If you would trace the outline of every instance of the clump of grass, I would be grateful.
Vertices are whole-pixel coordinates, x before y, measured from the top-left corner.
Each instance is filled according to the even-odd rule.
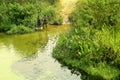
[[[116,45],[114,45],[114,41],[111,41],[111,39],[114,40],[114,38],[111,32],[111,30],[104,28],[101,30],[97,30],[93,28],[82,27],[79,29],[74,29],[73,32],[69,33],[71,34],[67,36],[62,36],[59,40],[57,45],[53,52],[53,57],[54,57],[64,64],[69,66],[75,69],[82,70],[89,74],[93,76],[98,76],[104,79],[114,79],[119,76],[120,73],[119,68],[119,59],[120,61],[119,52],[120,46]],[[119,37],[116,37],[116,44],[119,43],[120,40]],[[119,36],[119,32],[117,34],[116,36]]]
[[[120,6],[118,0],[113,0],[115,1],[109,0],[103,0],[99,1],[97,0],[93,0],[92,2],[89,0],[85,1],[87,2],[79,2],[75,11],[71,14],[71,18],[72,24],[75,28],[66,36],[60,38],[56,47],[53,52],[53,56],[61,62],[68,66],[74,68],[72,69],[82,70],[89,75],[94,76],[94,78],[85,78],[85,80],[98,80],[100,77],[100,80],[104,80],[102,79],[109,80],[113,80],[117,79],[119,80],[120,70],[120,44],[119,46],[120,38],[120,25],[119,27],[120,18],[119,20]]]
[[[33,29],[26,27],[23,25],[15,26],[17,25],[11,25],[12,27],[8,32],[7,30],[7,34],[21,34],[33,32]]]

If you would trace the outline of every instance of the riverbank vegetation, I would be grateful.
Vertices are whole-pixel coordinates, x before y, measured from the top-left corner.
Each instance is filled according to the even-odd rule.
[[[60,37],[56,46],[53,52],[53,57],[54,57],[62,63],[63,63],[71,68],[81,72],[81,78],[84,80],[119,80],[120,78],[120,33],[120,2],[118,2],[118,0],[88,0],[84,1],[79,1],[77,4],[76,8],[70,17],[72,23],[73,29],[69,34],[70,35]]]
[[[62,17],[57,12],[56,8],[56,4],[59,4],[59,0],[51,0],[53,1],[45,0],[46,1],[42,0],[2,0],[0,3],[0,12],[1,10],[0,15],[0,32],[6,32],[7,34],[11,34],[24,33],[33,32],[36,26],[37,19],[37,15],[38,17],[39,15],[42,22],[42,18],[46,15],[47,15],[47,19],[49,24],[62,24]]]

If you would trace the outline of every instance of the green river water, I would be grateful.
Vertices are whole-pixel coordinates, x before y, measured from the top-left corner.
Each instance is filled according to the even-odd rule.
[[[68,25],[63,25],[61,26],[50,26],[45,30],[32,33],[28,34],[16,35],[6,35],[2,33],[0,33],[0,80],[80,80],[80,76],[74,75],[76,74],[71,74],[71,72],[68,68],[64,67],[61,67],[61,64],[55,60],[52,56],[52,51],[55,46],[58,39],[58,37],[60,34],[64,34],[70,31],[70,26]]]

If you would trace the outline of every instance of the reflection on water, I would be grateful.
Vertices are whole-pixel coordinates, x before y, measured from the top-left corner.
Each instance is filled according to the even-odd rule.
[[[13,69],[17,70],[19,72],[24,75],[27,79],[32,80],[78,80],[80,79],[79,75],[78,77],[75,75],[72,76],[71,72],[65,68],[63,69],[61,68],[59,63],[54,60],[51,55],[53,49],[55,45],[57,40],[53,38],[54,39],[49,39],[49,40],[45,47],[42,51],[38,51],[36,55],[36,56],[25,58],[22,59],[18,61],[13,65]]]
[[[6,36],[5,36],[1,38],[0,37],[0,41],[4,46],[9,47],[11,45],[13,45],[17,52],[18,51],[20,54],[18,55],[24,56],[22,57],[29,56],[35,54],[38,48],[40,48],[45,45],[48,39],[47,32],[42,33],[44,32],[38,32],[40,33],[35,33],[20,35]]]
[[[72,72],[66,68],[62,68],[60,64],[52,58],[51,54],[53,49],[54,48],[57,41],[58,37],[54,37],[61,33],[68,32],[68,30],[71,28],[67,25],[68,26],[64,25],[66,26],[54,27],[56,26],[51,26],[45,31],[37,32],[29,34],[19,35],[5,36],[7,35],[1,34],[0,35],[0,75],[0,80],[80,80],[80,76],[78,76],[70,73]]]

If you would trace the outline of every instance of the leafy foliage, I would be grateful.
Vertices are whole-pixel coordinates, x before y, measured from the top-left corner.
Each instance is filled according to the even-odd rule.
[[[57,14],[56,9],[53,5],[49,4],[51,2],[47,1],[48,2],[44,1],[41,3],[42,0],[38,0],[36,4],[34,1],[31,1],[27,0],[29,1],[20,0],[22,1],[16,0],[5,1],[3,0],[3,2],[1,2],[3,4],[0,4],[0,12],[1,10],[0,15],[0,32],[6,32],[10,30],[10,32],[14,30],[12,30],[14,26],[11,25],[14,25],[19,26],[23,25],[24,27],[34,29],[36,26],[37,20],[37,16],[41,16],[40,17],[42,23],[42,18],[46,15],[47,15],[48,23],[54,24],[57,20],[58,24],[59,22],[62,23],[62,21],[61,17],[56,17],[61,15]],[[17,32],[20,33],[22,32]],[[15,27],[14,29],[16,29]]]
[[[58,0],[1,0],[0,4],[1,2],[1,4],[4,3],[8,4],[9,3],[15,3],[16,2],[22,4],[27,3],[29,3],[27,2],[32,3],[45,2],[46,2],[52,5],[54,5],[58,2],[60,1]]]
[[[119,16],[120,18],[120,2],[117,1],[119,0],[96,0],[90,1],[92,0],[87,0],[87,2],[81,2],[83,3],[79,2],[77,5],[77,9],[73,12],[72,16],[73,14],[73,20],[74,26],[78,25],[78,21],[79,22],[82,22],[80,23],[79,24],[81,26],[87,26],[91,25],[96,28],[99,27],[104,26],[102,25],[113,26],[119,25],[120,20]]]
[[[119,64],[120,58],[120,48],[119,44],[120,40],[119,38],[120,32],[120,23],[119,25],[120,19],[120,5],[118,1],[119,0],[92,0],[88,0],[85,2],[79,2],[77,5],[76,9],[71,15],[72,24],[74,27],[72,31],[70,32],[68,36],[61,37],[56,47],[53,52],[53,57],[57,58],[58,60],[68,66],[73,68],[74,69],[81,70],[93,77],[94,78],[88,78],[83,78],[83,80],[103,80],[103,79],[107,80],[111,80],[111,79],[115,80],[117,79],[119,80],[120,68]],[[94,77],[96,76],[97,78]]]
[[[12,27],[8,32],[7,30],[7,34],[21,34],[33,32],[34,31],[30,28],[26,27],[23,25],[15,26],[17,25],[11,25]]]

